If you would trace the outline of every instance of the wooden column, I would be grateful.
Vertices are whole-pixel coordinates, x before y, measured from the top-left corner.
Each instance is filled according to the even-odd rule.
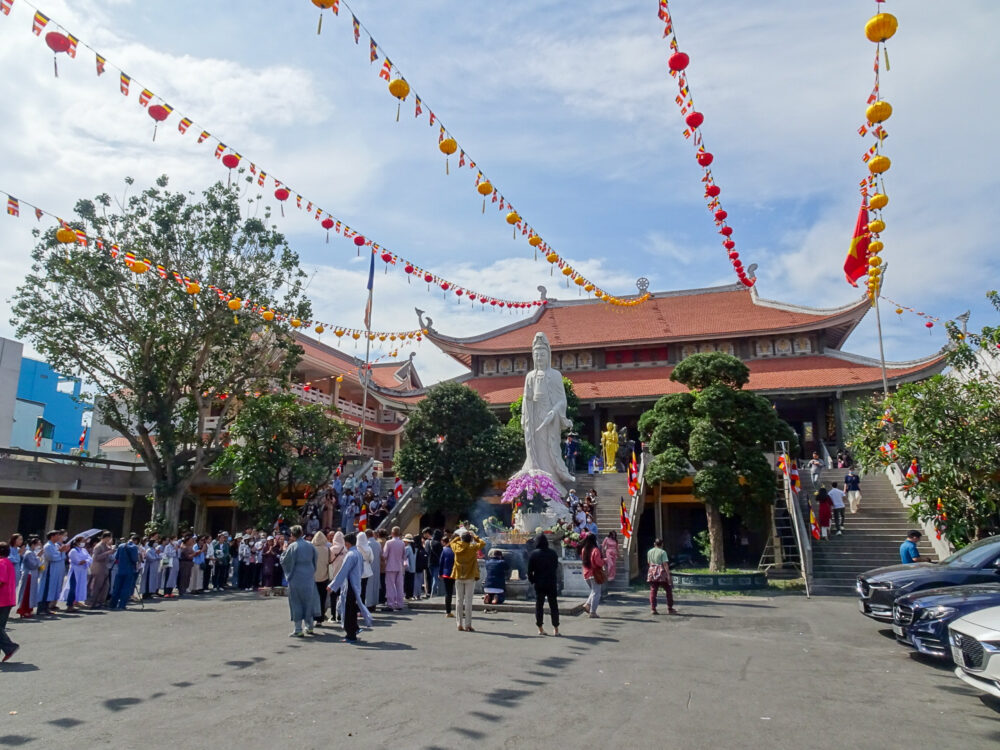
[[[52,490],[49,494],[50,499],[47,508],[45,528],[47,532],[54,529],[56,522],[57,511],[59,499],[59,494],[58,490]]]
[[[134,504],[134,495],[130,493],[126,497],[126,501],[123,516],[121,533],[123,537],[127,538],[130,533],[134,529],[131,529]]]

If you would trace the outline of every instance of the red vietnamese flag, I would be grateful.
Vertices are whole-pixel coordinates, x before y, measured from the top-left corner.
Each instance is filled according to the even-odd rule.
[[[857,286],[856,280],[868,273],[868,267],[870,235],[868,231],[868,212],[866,204],[861,204],[856,225],[844,266],[844,270],[847,281],[853,286]]]

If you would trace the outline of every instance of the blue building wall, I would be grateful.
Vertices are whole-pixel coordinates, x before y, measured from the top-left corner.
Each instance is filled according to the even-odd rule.
[[[79,439],[82,432],[83,416],[91,407],[76,400],[82,388],[79,380],[59,375],[46,363],[22,357],[16,399],[44,404],[43,418],[54,425],[53,429],[51,451],[62,453],[68,453],[79,445]],[[33,437],[36,425],[32,424],[30,428],[30,445],[16,446],[31,450],[36,450]],[[17,435],[23,434],[23,425],[18,425]],[[63,390],[59,388],[60,383],[64,383]]]

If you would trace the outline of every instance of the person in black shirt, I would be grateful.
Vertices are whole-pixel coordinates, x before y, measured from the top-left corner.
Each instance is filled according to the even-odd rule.
[[[551,620],[555,635],[559,636],[559,615],[557,597],[557,577],[559,566],[558,554],[550,548],[548,540],[545,534],[539,534],[536,539],[536,547],[529,557],[527,574],[529,582],[534,586],[536,598],[536,624],[538,628],[539,635],[546,635],[543,625],[544,603],[548,599]]]

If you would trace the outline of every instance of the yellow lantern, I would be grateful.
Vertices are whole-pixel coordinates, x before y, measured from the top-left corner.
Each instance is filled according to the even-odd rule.
[[[275,314],[272,310],[264,310],[262,313],[262,317],[265,321],[269,323],[273,321]]]
[[[882,251],[884,247],[883,243],[879,240],[875,240],[870,243],[868,248],[870,253],[876,254]]]
[[[889,119],[892,114],[892,107],[887,101],[879,100],[868,106],[866,110],[866,116],[869,123],[880,123]]]
[[[323,17],[322,12],[323,10],[331,8],[336,4],[337,0],[312,0],[313,4],[320,9],[321,12],[319,18],[317,30],[317,34],[321,33]]]
[[[449,174],[449,162],[447,157],[455,153],[457,149],[457,143],[455,139],[448,136],[439,143],[439,150],[446,155],[446,174]]]
[[[568,276],[570,276],[574,271],[571,267],[567,266],[564,266],[562,270],[563,275]]]
[[[72,230],[66,227],[62,227],[56,231],[56,240],[63,244],[71,244],[77,240],[77,234]]]
[[[889,158],[883,155],[878,155],[869,160],[868,167],[872,174],[880,174],[885,172],[891,167],[891,162]]]
[[[342,383],[344,379],[343,375],[338,375],[336,378],[336,382],[338,383]]]
[[[873,268],[879,267],[882,263],[882,259],[877,255],[870,256],[868,261],[869,265]]]
[[[389,82],[388,87],[390,94],[398,99],[397,112],[397,122],[399,121],[399,117],[401,102],[406,99],[410,91],[409,85],[403,78],[398,78]]]
[[[886,194],[880,193],[876,193],[869,198],[869,207],[873,209],[882,209],[888,204],[889,200]]]
[[[900,315],[904,312],[902,308],[898,308],[898,306],[895,310],[896,314]]]
[[[585,282],[584,278],[580,276],[577,276],[575,280],[575,284],[579,286],[584,286]]]
[[[542,244],[542,239],[538,234],[534,234],[529,237],[528,242],[532,247],[537,247]]]
[[[200,293],[201,289],[200,285],[196,282],[188,282],[185,287],[185,292],[190,295],[194,295]]]
[[[320,324],[315,327],[315,331],[317,334],[321,334],[325,331],[325,327],[321,324]]]
[[[878,234],[884,231],[886,225],[881,219],[876,219],[868,223],[868,229],[870,233],[874,234]]]
[[[477,186],[477,192],[483,196],[483,203],[482,212],[485,213],[486,197],[492,194],[494,191],[492,184],[487,180],[482,180]]]
[[[879,13],[872,17],[865,25],[865,34],[869,41],[876,43],[880,43],[884,42],[893,36],[898,27],[898,21],[894,15],[887,13]]]
[[[546,260],[550,263],[554,264],[558,262],[559,258],[558,254],[553,251],[546,256]]]
[[[517,237],[517,228],[515,225],[520,222],[521,218],[517,212],[512,210],[505,216],[507,223],[513,227],[513,238],[516,239]]]
[[[238,324],[238,317],[235,313],[240,310],[242,304],[240,298],[236,297],[232,297],[227,303],[229,309],[234,312],[233,318],[234,324]],[[134,269],[134,264],[133,265],[133,271]]]
[[[149,263],[144,260],[135,260],[130,267],[130,271],[131,270],[138,275],[143,274],[149,270]]]
[[[369,333],[368,335],[368,339],[369,341],[373,341],[375,338],[375,334]]]
[[[429,334],[429,330],[425,328],[426,329],[422,329],[422,333],[425,335],[427,335]]]
[[[594,288],[594,284],[588,283],[584,286],[584,290],[588,292],[588,293],[593,291],[595,287]]]
[[[360,333],[356,332],[353,332],[351,335],[354,340],[357,341],[360,337]]]
[[[301,326],[301,320],[297,318],[292,318],[294,319],[291,319],[290,323],[293,328],[297,328]]]
[[[385,338],[387,338],[385,334],[380,334],[378,337],[379,340],[383,342],[387,339]]]

